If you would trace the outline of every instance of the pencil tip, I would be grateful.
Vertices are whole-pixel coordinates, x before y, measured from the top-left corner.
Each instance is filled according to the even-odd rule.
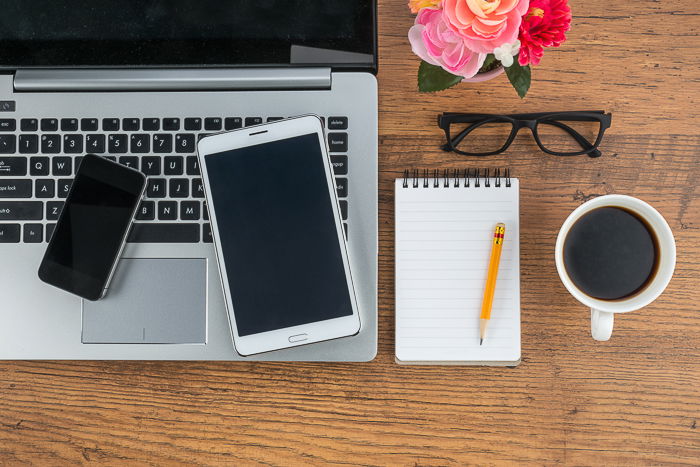
[[[483,338],[481,338],[480,341],[480,346],[481,346],[483,342]]]

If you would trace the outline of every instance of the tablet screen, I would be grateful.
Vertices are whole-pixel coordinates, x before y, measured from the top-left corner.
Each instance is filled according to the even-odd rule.
[[[333,210],[333,200],[329,194],[323,156],[316,133],[300,136],[205,156],[210,188],[209,193],[218,224],[221,253],[224,260],[238,335],[243,336],[352,315],[352,307]]]

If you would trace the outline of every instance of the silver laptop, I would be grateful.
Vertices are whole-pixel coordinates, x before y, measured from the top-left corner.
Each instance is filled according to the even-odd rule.
[[[375,357],[377,345],[377,110],[375,1],[268,0],[225,2],[214,0],[74,1],[35,0],[5,4],[0,19],[0,359],[280,360],[365,361]],[[334,167],[361,314],[362,330],[355,336],[246,358],[238,355],[232,343],[195,152],[196,142],[202,135],[311,112],[324,118]],[[89,303],[38,281],[37,269],[82,155],[99,154],[144,171],[150,182],[106,300]]]

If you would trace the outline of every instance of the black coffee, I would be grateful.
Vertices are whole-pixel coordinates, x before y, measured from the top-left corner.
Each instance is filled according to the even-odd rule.
[[[656,271],[658,256],[658,244],[652,229],[636,214],[619,207],[603,207],[591,211],[580,218],[571,228],[565,240],[563,255],[565,267],[569,277],[580,290],[591,297],[604,300],[616,300],[631,296],[642,290],[653,278]]]

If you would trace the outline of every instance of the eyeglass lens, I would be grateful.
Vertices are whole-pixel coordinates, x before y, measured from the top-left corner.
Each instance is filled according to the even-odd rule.
[[[496,119],[485,122],[455,123],[450,124],[450,132],[453,143],[456,149],[475,154],[496,152],[502,149],[506,143],[513,128],[512,122],[508,121],[501,121]]]
[[[543,147],[553,152],[564,154],[581,152],[590,148],[584,147],[579,140],[582,136],[592,147],[595,143],[601,130],[601,123],[597,120],[569,119],[564,116],[560,116],[550,119],[540,120],[536,128],[537,135]]]

